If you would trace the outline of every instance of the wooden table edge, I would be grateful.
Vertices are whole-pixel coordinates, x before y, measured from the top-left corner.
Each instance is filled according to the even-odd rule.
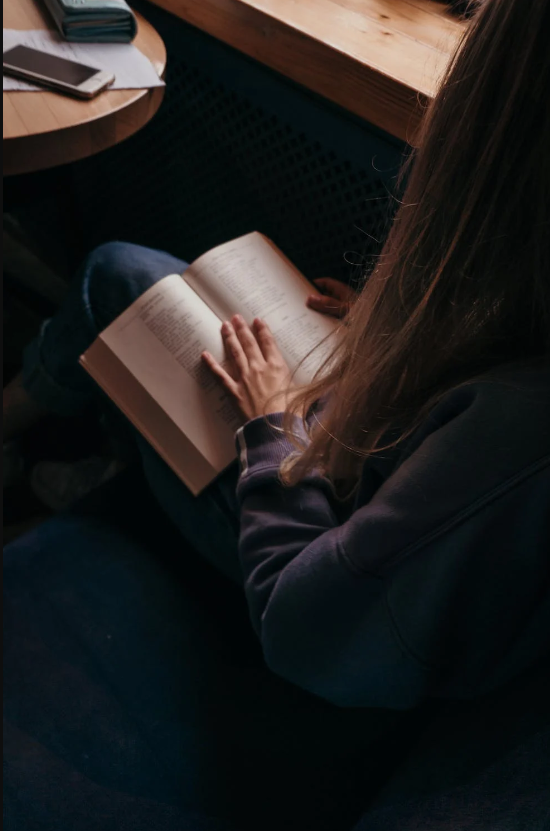
[[[74,126],[39,134],[3,139],[3,176],[7,177],[45,170],[82,160],[109,149],[135,134],[149,122],[159,109],[163,99],[165,87],[157,87],[139,91],[144,93],[129,104],[123,104],[115,110],[99,119],[84,121]],[[117,135],[116,140],[105,145],[96,143],[93,134],[103,132],[116,129]],[[31,156],[33,160],[33,168],[29,169],[28,160]],[[121,120],[121,113],[126,113],[128,117]]]

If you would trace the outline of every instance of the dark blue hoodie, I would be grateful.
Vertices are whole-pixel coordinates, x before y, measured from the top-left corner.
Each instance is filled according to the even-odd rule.
[[[326,480],[314,474],[293,488],[284,487],[279,481],[278,466],[294,447],[262,418],[250,422],[237,434],[242,471],[238,487],[242,525],[240,555],[252,622],[260,638],[267,663],[277,674],[340,706],[411,708],[428,697],[467,698],[488,692],[512,679],[550,651],[550,368],[547,364],[528,367],[510,366],[449,391],[410,440],[383,457],[366,461],[357,494],[345,517]],[[280,427],[282,414],[275,414],[269,421]]]

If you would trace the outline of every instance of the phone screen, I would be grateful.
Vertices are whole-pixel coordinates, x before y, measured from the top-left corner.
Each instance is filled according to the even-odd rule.
[[[3,62],[9,66],[32,72],[49,79],[76,87],[85,82],[99,72],[100,70],[24,46],[19,45],[3,53]]]

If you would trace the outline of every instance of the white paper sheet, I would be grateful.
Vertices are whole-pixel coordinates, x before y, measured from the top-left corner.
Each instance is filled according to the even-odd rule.
[[[3,52],[19,43],[40,50],[99,69],[112,72],[115,76],[115,82],[109,89],[141,89],[164,86],[164,82],[159,77],[151,61],[132,44],[83,44],[64,41],[57,33],[49,30],[23,30],[3,29]],[[3,91],[35,91],[41,88],[21,80],[3,75]]]

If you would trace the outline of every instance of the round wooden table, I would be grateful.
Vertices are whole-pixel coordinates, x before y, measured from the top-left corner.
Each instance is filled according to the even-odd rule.
[[[161,104],[165,88],[160,87],[146,90],[108,91],[90,101],[82,101],[51,92],[3,92],[3,171],[5,176],[33,172],[80,160],[113,146],[135,133],[151,119]],[[4,0],[3,28],[20,29],[35,29],[54,28],[47,15],[33,0]],[[165,72],[166,52],[162,40],[154,28],[141,16],[137,14],[139,30],[134,43],[152,62],[160,76]]]

